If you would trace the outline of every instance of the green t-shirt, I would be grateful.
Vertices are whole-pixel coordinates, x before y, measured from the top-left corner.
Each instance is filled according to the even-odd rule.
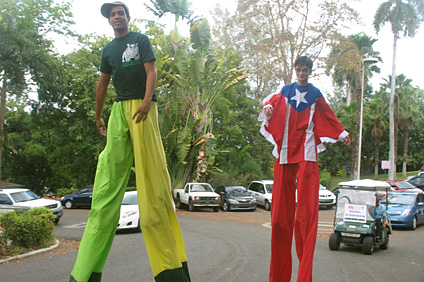
[[[107,74],[112,74],[113,83],[116,90],[116,101],[121,101],[133,99],[143,99],[146,91],[146,72],[143,64],[156,59],[150,41],[146,35],[136,32],[130,32],[122,38],[115,38],[103,49],[100,71]],[[157,95],[154,93],[151,101],[157,101]]]

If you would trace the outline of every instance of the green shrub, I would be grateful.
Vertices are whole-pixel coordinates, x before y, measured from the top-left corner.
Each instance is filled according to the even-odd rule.
[[[59,188],[56,190],[56,194],[58,197],[62,197],[66,195],[71,194],[79,190],[77,189],[63,188]]]
[[[330,182],[331,178],[331,173],[325,170],[321,171],[320,172],[320,182],[323,186],[328,187],[329,187]]]
[[[54,216],[47,208],[41,207],[33,208],[24,212],[21,210],[17,210],[5,213],[0,215],[0,226],[2,227],[2,231],[0,237],[1,244],[6,247],[9,245],[13,247],[22,247],[26,248],[45,247],[53,239],[54,221]]]

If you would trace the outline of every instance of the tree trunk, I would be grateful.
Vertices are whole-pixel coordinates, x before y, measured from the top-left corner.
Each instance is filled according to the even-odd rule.
[[[378,180],[379,172],[379,154],[380,142],[380,138],[376,138],[375,150],[375,154],[374,171],[374,180]]]
[[[396,52],[397,34],[394,34],[393,51],[392,73],[391,86],[390,100],[389,109],[389,116],[390,126],[389,135],[390,133],[389,140],[389,156],[390,166],[388,176],[388,180],[396,180],[395,152],[395,131],[394,108],[394,102],[396,82]]]
[[[403,156],[402,173],[402,177],[406,177],[407,168],[408,148],[409,133],[409,129],[408,126],[405,130],[404,137],[404,147]]]
[[[7,96],[6,89],[7,85],[5,76],[3,76],[3,84],[1,90],[0,110],[0,181],[2,178],[2,173],[1,175],[2,167],[2,153],[4,138],[5,137],[4,130],[4,121],[6,106],[6,94]]]

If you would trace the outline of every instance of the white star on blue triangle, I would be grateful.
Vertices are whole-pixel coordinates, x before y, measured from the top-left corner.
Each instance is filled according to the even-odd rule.
[[[307,105],[308,101],[305,99],[305,95],[306,96],[308,92],[307,91],[305,92],[300,92],[297,88],[296,91],[296,95],[291,98],[290,100],[295,100],[296,102],[296,108],[298,108],[301,102],[302,103],[306,103]]]

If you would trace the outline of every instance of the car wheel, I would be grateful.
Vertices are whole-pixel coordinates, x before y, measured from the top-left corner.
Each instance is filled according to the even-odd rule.
[[[373,237],[368,236],[363,239],[362,249],[363,253],[363,254],[370,255],[372,255],[374,248],[374,241]]]
[[[224,211],[228,211],[228,204],[225,202],[224,202],[222,207]]]
[[[384,238],[385,238],[383,243],[379,246],[381,248],[379,249],[384,249],[384,250],[388,248],[389,244],[389,235],[387,230],[384,230],[383,233]]]
[[[142,232],[141,225],[140,224],[140,220],[138,220],[138,224],[135,230],[137,231],[135,232]]]
[[[67,209],[71,209],[75,207],[74,206],[73,201],[69,200],[68,199],[65,203],[65,206]]]
[[[181,209],[183,208],[183,203],[182,205],[181,200],[178,196],[175,201],[176,203],[176,208]]]
[[[341,241],[341,237],[340,233],[332,233],[329,240],[329,246],[330,250],[338,250],[340,246]]]
[[[411,226],[410,227],[411,230],[415,230],[417,226],[417,219],[414,215]]]
[[[54,221],[55,225],[59,223],[60,219],[55,219]]]
[[[330,210],[331,209],[333,208],[333,205],[329,205],[325,207]]]
[[[193,204],[192,200],[189,200],[189,210],[190,212],[194,212],[196,208],[195,207]]]
[[[265,201],[265,210],[270,211],[271,209],[271,205],[269,201]]]
[[[213,211],[215,212],[219,212],[219,207],[213,207]]]

